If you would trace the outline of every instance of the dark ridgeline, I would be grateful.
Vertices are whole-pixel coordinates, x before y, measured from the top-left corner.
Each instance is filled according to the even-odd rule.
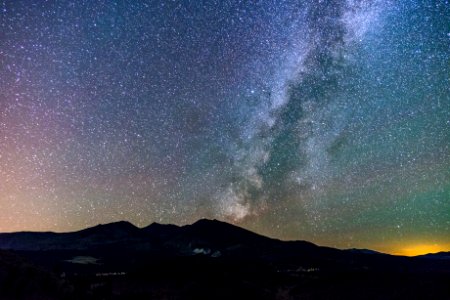
[[[450,253],[442,253],[411,258],[392,256],[365,249],[341,250],[319,246],[303,241],[282,241],[268,238],[220,221],[203,219],[191,225],[179,226],[154,223],[144,228],[138,228],[128,222],[120,222],[97,226],[76,232],[65,233],[35,232],[3,233],[0,238],[0,299],[450,299]]]

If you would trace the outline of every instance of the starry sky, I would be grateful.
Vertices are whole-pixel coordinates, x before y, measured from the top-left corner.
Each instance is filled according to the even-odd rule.
[[[112,1],[65,0],[45,1],[3,0],[0,7],[0,232],[31,230],[71,231],[101,223],[128,220],[141,227],[153,222],[187,224],[204,217],[220,219],[272,237],[307,240],[323,245],[344,248],[369,248],[391,253],[412,254],[450,249],[450,1],[329,0],[245,1],[236,0]]]

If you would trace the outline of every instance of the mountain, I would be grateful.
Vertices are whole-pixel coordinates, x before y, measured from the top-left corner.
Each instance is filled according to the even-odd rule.
[[[178,231],[180,227],[176,225],[169,224],[165,224],[153,223],[148,226],[143,228],[142,227],[142,231],[146,233],[155,237],[164,238],[162,237],[167,237],[175,235]]]
[[[347,249],[347,251],[350,251],[354,253],[358,253],[371,254],[384,254],[380,252],[374,250],[366,249],[350,248],[352,249]]]
[[[431,253],[423,255],[417,256],[420,258],[430,259],[441,260],[449,260],[450,262],[450,252],[440,252],[436,253]]]
[[[342,250],[319,246],[306,241],[283,241],[266,237],[236,226],[216,220],[202,219],[190,225],[181,226],[154,223],[141,229],[128,222],[121,222],[99,225],[79,231],[66,233],[36,232],[0,233],[0,249],[8,250],[10,254],[21,259],[38,272],[43,272],[42,278],[57,278],[58,285],[50,285],[57,296],[61,291],[61,286],[65,286],[63,299],[231,299],[296,299],[300,298],[319,299],[339,298],[352,299],[400,299],[404,298],[427,299],[450,298],[450,260],[446,259],[449,253],[443,253],[412,258],[388,255],[365,249]],[[0,287],[8,286],[8,280],[0,276]],[[23,280],[40,282],[34,276]],[[23,299],[33,299],[31,290]],[[13,267],[13,274],[23,272]],[[0,256],[0,275],[2,265]]]
[[[257,234],[239,227],[223,222],[216,220],[201,219],[193,224],[181,227],[177,233],[172,235],[166,242],[167,246],[172,247],[184,254],[189,254],[197,252],[220,255],[233,253],[246,251],[255,250],[254,248],[266,247],[281,242]]]
[[[117,246],[124,246],[130,248],[138,247],[149,242],[159,242],[163,241],[173,245],[188,242],[192,246],[206,243],[213,247],[222,247],[256,242],[269,241],[269,239],[233,225],[215,220],[208,220],[204,219],[193,224],[181,227],[174,225],[166,225],[155,223],[141,229],[128,222],[123,221],[107,224],[101,224],[93,227],[78,231],[65,233],[43,232],[32,232],[0,233],[0,249],[9,250],[35,251],[56,250],[73,250],[90,249],[108,246],[113,244]]]
[[[84,236],[93,235],[100,235],[107,236],[113,235],[114,238],[119,238],[138,232],[139,228],[129,222],[125,221],[116,222],[107,224],[102,224],[76,232],[79,235],[86,235]]]
[[[43,232],[28,232],[6,233],[0,234],[0,249],[9,250],[37,251],[38,250],[77,250],[93,248],[115,243],[128,241],[133,237],[139,235],[140,229],[128,222],[121,221],[119,222],[102,225],[102,224],[76,232],[63,233]]]
[[[63,233],[43,232],[29,232],[7,233],[0,234],[0,249],[20,251],[83,251],[108,252],[110,257],[114,252],[121,253],[130,252],[140,254],[144,252],[151,253],[154,257],[170,255],[175,256],[187,256],[201,254],[209,256],[242,257],[263,258],[267,260],[281,261],[294,258],[310,259],[317,256],[330,256],[339,255],[342,251],[340,250],[317,246],[311,243],[303,241],[286,242],[262,236],[242,228],[216,220],[201,219],[193,224],[184,226],[166,225],[154,223],[144,228],[139,228],[128,222],[117,222],[103,225],[99,225],[76,232]]]

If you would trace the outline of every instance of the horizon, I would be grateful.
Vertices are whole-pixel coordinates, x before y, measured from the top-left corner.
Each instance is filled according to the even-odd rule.
[[[329,245],[316,244],[317,246],[326,247],[332,247],[337,249],[346,250],[356,249],[359,250],[371,250],[379,252],[383,254],[388,254],[392,255],[413,257],[428,254],[433,254],[443,252],[450,252],[450,247],[442,247],[438,244],[434,244],[414,243],[416,244],[404,245],[391,251],[384,250],[373,248],[338,247]],[[253,233],[272,239],[278,239],[282,241],[303,241],[312,242],[307,240],[295,239],[281,239],[274,237],[268,236],[234,224],[221,220],[215,219],[201,218],[192,223],[181,224],[181,225],[170,223],[166,223],[152,222],[147,225],[142,226],[138,226],[130,221],[124,220],[113,221],[108,223],[101,223],[82,228],[69,231],[22,231],[0,232],[0,234],[5,233],[21,233],[25,232],[38,233],[42,232],[61,233],[72,233],[95,227],[120,223],[126,223],[130,224],[138,229],[143,229],[154,224],[165,225],[174,225],[180,227],[192,225],[202,220],[213,221],[217,221],[248,230]]]
[[[192,223],[200,218],[219,219],[265,236],[286,240],[303,240],[329,247],[371,249],[386,253],[418,254],[428,251],[450,251],[450,31],[450,6],[445,3],[435,3],[382,0],[364,1],[261,1],[257,3],[226,1],[76,1],[54,2],[24,1],[2,1],[0,7],[0,232],[33,231],[72,231],[117,220],[126,220],[141,227],[151,222],[181,225]]]

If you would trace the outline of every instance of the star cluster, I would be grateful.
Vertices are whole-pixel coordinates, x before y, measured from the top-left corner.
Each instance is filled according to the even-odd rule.
[[[124,219],[143,227],[152,222],[186,224],[203,217],[222,219],[276,238],[310,240],[320,244],[339,247],[364,247],[395,253],[416,247],[450,250],[450,4],[446,1],[332,1],[218,1],[214,0],[182,1],[18,1],[0,1],[0,231],[35,230],[67,231]]]

